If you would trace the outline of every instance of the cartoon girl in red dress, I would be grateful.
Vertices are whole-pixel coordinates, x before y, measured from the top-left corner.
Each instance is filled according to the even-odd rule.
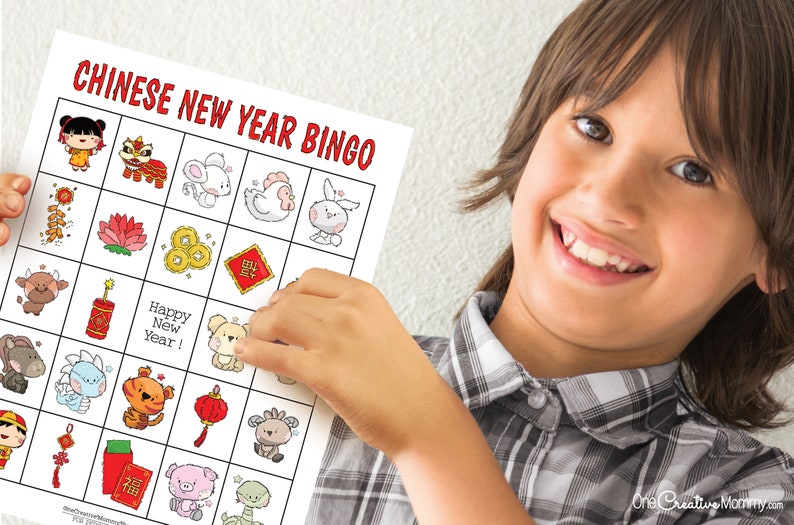
[[[74,171],[80,170],[84,171],[90,166],[89,157],[95,154],[105,146],[102,137],[102,133],[106,126],[103,120],[93,120],[87,117],[73,117],[66,115],[59,120],[61,127],[58,139],[60,143],[65,144],[65,149],[71,156],[69,162]]]

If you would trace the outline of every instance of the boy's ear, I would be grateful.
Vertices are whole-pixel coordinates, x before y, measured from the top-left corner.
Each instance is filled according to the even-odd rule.
[[[772,294],[780,292],[786,289],[787,285],[784,279],[777,270],[768,268],[765,260],[760,266],[759,270],[756,274],[755,280],[759,289],[766,294]]]

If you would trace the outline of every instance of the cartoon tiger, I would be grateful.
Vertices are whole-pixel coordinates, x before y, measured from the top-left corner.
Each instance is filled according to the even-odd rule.
[[[170,386],[164,387],[161,383],[150,377],[151,367],[140,367],[138,371],[138,377],[131,378],[125,381],[122,386],[123,393],[131,406],[126,410],[123,417],[125,425],[130,428],[142,429],[159,424],[163,418],[162,412],[165,400],[173,398],[175,390]],[[149,418],[157,414],[153,419]]]
[[[143,141],[142,136],[138,136],[135,140],[127,138],[124,142],[119,154],[123,161],[125,166],[123,177],[139,183],[144,177],[147,182],[152,183],[153,181],[156,188],[163,188],[165,182],[167,178],[167,169],[162,162],[151,158],[153,148],[151,144],[147,144]]]

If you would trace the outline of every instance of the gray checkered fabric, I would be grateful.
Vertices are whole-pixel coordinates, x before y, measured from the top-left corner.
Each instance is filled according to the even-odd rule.
[[[470,300],[451,338],[416,337],[435,367],[460,396],[478,422],[516,495],[539,524],[699,524],[703,523],[794,524],[794,468],[791,457],[777,449],[764,446],[744,432],[722,423],[697,408],[681,389],[677,380],[678,362],[647,368],[606,372],[553,380],[534,378],[515,361],[487,327],[500,304],[496,294],[479,292]],[[337,417],[306,522],[318,524],[409,524],[417,522],[396,469],[382,453],[365,445]],[[471,494],[461,497],[477,497],[477,480],[471,480]],[[440,420],[437,432],[448,432]]]

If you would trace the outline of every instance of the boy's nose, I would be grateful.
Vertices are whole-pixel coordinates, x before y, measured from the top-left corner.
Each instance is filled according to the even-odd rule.
[[[581,181],[576,191],[577,201],[591,221],[602,223],[611,223],[631,229],[639,228],[644,218],[644,210],[647,205],[644,187],[646,181],[642,162],[627,159],[622,162],[594,169]]]

